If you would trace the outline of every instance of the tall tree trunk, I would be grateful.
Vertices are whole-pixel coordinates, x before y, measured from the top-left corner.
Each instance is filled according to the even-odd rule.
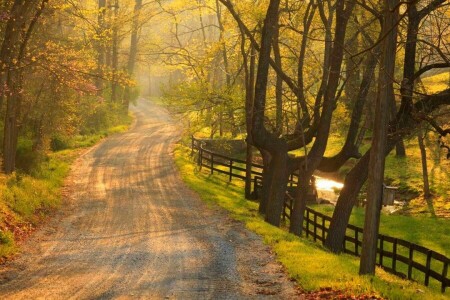
[[[335,207],[327,236],[324,245],[327,248],[336,254],[341,252],[348,223],[352,210],[355,204],[360,190],[367,179],[368,173],[369,152],[367,152],[350,171],[345,177],[344,186],[340,193],[338,200]]]
[[[245,49],[245,37],[244,32],[241,32],[242,36],[241,43],[241,51],[244,62],[243,61],[244,66],[245,78],[244,77],[246,95],[245,96],[246,129],[247,136],[246,139],[246,143],[247,147],[246,152],[246,170],[245,191],[245,195],[246,199],[251,199],[252,173],[253,151],[253,143],[251,129],[252,131],[252,117],[254,97],[255,73],[256,54],[254,48],[251,44],[249,53],[248,55]],[[251,56],[249,61],[248,56]]]
[[[317,129],[316,138],[310,152],[299,168],[299,179],[305,181],[302,185],[308,185],[314,172],[320,164],[327,145],[333,112],[336,104],[336,93],[339,83],[344,51],[344,42],[348,20],[356,3],[352,1],[348,2],[339,0],[336,4],[336,31],[330,61],[329,77],[326,88],[323,102],[322,111]],[[297,195],[291,217],[290,232],[301,236],[304,213],[306,205],[301,202],[306,202],[306,191],[303,191]]]
[[[134,15],[133,14],[132,29],[130,43],[130,49],[127,68],[128,75],[132,77],[134,76],[136,63],[137,59],[138,49],[139,32],[140,24],[139,20],[142,7],[142,0],[135,0]],[[125,94],[123,102],[124,111],[128,111],[129,104],[131,100],[131,86],[126,86],[124,94]]]
[[[4,121],[3,152],[3,171],[7,174],[14,172],[19,128],[18,122],[22,97],[22,74],[23,70],[22,61],[25,55],[26,48],[35,26],[46,5],[49,0],[35,0],[31,1],[15,0],[11,8],[10,15],[5,28],[3,41],[0,51],[0,62],[2,62],[0,69],[0,77],[6,78],[6,87],[9,91],[6,97],[6,109]]]
[[[389,100],[390,104],[390,112],[391,120],[395,120],[397,112],[395,97],[396,96],[392,95]],[[400,140],[396,145],[395,150],[396,148],[396,156],[399,157],[404,157],[406,156],[406,152],[405,147],[403,140]]]
[[[268,202],[269,202],[271,186],[271,182],[273,177],[273,172],[271,171],[272,165],[270,164],[271,158],[271,157],[270,153],[262,149],[259,149],[260,152],[263,160],[263,168],[262,189],[261,194],[259,198],[260,203],[259,204],[259,213],[264,214],[266,214]]]
[[[282,107],[283,101],[282,97],[283,81],[280,75],[278,74],[276,75],[275,94],[276,112],[275,129],[275,133],[278,137],[282,132],[282,114],[283,116]],[[279,25],[277,24],[275,29],[274,36],[272,43],[273,43],[273,48],[275,63],[282,68],[282,64],[279,43]]]
[[[429,184],[429,180],[427,162],[426,148],[424,142],[425,134],[424,136],[423,129],[421,128],[418,133],[418,142],[421,155],[422,170],[423,180],[424,188],[423,186],[424,198],[428,200],[431,196],[431,194]]]
[[[405,48],[405,55],[403,65],[403,77],[401,89],[402,98],[401,105],[397,114],[395,122],[392,122],[390,130],[396,134],[396,136],[391,136],[388,141],[389,145],[387,151],[391,151],[399,141],[399,138],[403,136],[406,128],[411,128],[418,125],[411,118],[411,112],[413,108],[412,100],[416,54],[417,38],[420,20],[426,15],[417,11],[416,2],[408,2],[408,8],[407,12],[408,16],[407,33]],[[368,152],[362,158],[346,177],[345,186],[339,197],[330,225],[328,236],[325,244],[331,250],[337,253],[341,252],[345,236],[345,229],[348,223],[352,208],[356,200],[356,196],[366,179],[367,175],[368,166],[362,167],[368,164]],[[440,98],[435,102],[437,103],[441,101],[448,91],[444,91],[436,95],[425,97],[420,103],[436,97]],[[422,9],[422,12],[426,9],[428,13],[435,8],[433,4],[444,1],[436,0],[431,2],[428,6]],[[424,107],[423,104],[415,108],[418,110],[433,111],[432,107]]]
[[[3,169],[6,174],[9,174],[15,171],[15,162],[18,138],[19,125],[18,124],[18,119],[20,111],[21,99],[21,90],[22,76],[19,70],[14,71],[9,71],[7,78],[7,84],[10,90],[10,92],[6,98],[7,99],[5,119],[3,143]]]
[[[257,74],[255,88],[255,97],[253,109],[252,130],[253,139],[256,146],[261,149],[268,151],[271,155],[271,159],[269,169],[269,177],[272,177],[272,181],[266,185],[270,190],[268,193],[268,200],[266,212],[266,221],[275,226],[279,226],[281,219],[281,213],[287,181],[287,145],[286,141],[269,132],[265,127],[264,123],[265,119],[266,93],[270,61],[271,43],[278,20],[279,0],[271,0],[266,15],[262,32]]]
[[[105,36],[104,38],[105,27],[106,5],[106,0],[98,0],[98,17],[97,15],[98,22],[98,34],[99,38],[97,44],[97,77],[95,82],[97,90],[97,95],[100,96],[103,94],[104,85],[103,78],[103,72],[105,61],[105,48],[104,43]]]
[[[358,53],[359,49],[359,38],[358,28],[359,24],[351,19],[349,22],[348,36],[349,34],[351,36],[351,40],[347,41],[346,45],[345,60],[345,75],[346,79],[345,84],[345,102],[347,107],[351,108],[353,103],[355,103],[357,98],[358,88],[360,84],[360,73],[359,64],[353,56],[354,54]],[[357,18],[359,15],[358,11],[356,8],[354,18]]]
[[[383,44],[383,53],[379,76],[378,93],[376,104],[375,121],[369,165],[370,172],[368,179],[367,203],[366,207],[362,248],[359,273],[362,274],[374,274],[376,261],[377,249],[377,242],[380,218],[380,212],[382,203],[385,159],[388,124],[389,124],[389,107],[391,104],[390,98],[394,96],[393,84],[396,53],[397,37],[397,27],[398,11],[396,8],[399,0],[385,0],[384,7],[385,12],[382,32],[385,37]]]
[[[112,71],[111,94],[111,102],[115,103],[118,99],[118,65],[119,61],[118,52],[119,43],[118,32],[118,18],[119,0],[114,0],[114,19],[112,27],[113,32],[112,35],[112,53],[111,62]]]

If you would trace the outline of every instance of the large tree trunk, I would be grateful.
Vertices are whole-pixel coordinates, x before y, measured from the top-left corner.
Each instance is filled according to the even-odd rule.
[[[3,146],[3,169],[6,174],[9,174],[15,171],[15,162],[17,146],[19,126],[18,123],[19,111],[21,103],[21,87],[22,77],[19,71],[10,71],[7,80],[8,87],[10,88],[10,93],[7,97],[4,131]]]
[[[423,180],[424,188],[423,186],[424,198],[428,200],[431,196],[431,194],[429,184],[429,180],[427,162],[426,148],[424,143],[424,139],[425,137],[423,131],[423,129],[420,129],[418,135],[418,142],[421,155],[422,170]]]
[[[254,97],[255,73],[255,65],[256,61],[255,56],[256,55],[254,47],[250,45],[250,62],[248,62],[248,56],[245,50],[245,37],[243,32],[242,34],[241,49],[244,60],[245,81],[246,95],[245,109],[246,115],[246,126],[247,136],[246,140],[247,144],[246,155],[246,170],[245,191],[245,195],[246,199],[251,199],[252,174],[253,148],[253,142],[251,130],[252,130],[252,117]]]
[[[363,239],[359,273],[362,274],[374,274],[375,270],[377,251],[377,243],[383,192],[386,144],[389,120],[389,115],[391,100],[394,96],[393,84],[397,41],[397,26],[398,13],[397,6],[398,0],[385,0],[385,14],[382,33],[385,37],[383,49],[382,63],[379,72],[378,95],[376,103],[375,121],[369,165],[370,172],[368,179],[367,203],[366,207]]]
[[[265,119],[266,91],[267,86],[270,60],[271,45],[278,19],[279,0],[271,0],[266,15],[262,32],[257,74],[255,88],[255,98],[253,110],[252,129],[252,135],[255,145],[260,149],[268,151],[271,155],[271,159],[268,174],[273,176],[271,182],[265,186],[270,188],[266,212],[266,219],[271,225],[279,226],[281,219],[281,212],[284,199],[284,191],[286,187],[287,176],[282,176],[286,173],[287,151],[287,142],[266,130],[264,123]]]
[[[344,42],[348,20],[354,8],[355,2],[337,1],[336,6],[336,31],[331,56],[329,76],[322,107],[322,112],[320,116],[320,121],[317,128],[316,138],[310,152],[299,168],[299,179],[306,182],[300,184],[305,186],[309,184],[312,175],[319,165],[323,157],[327,145],[333,112],[336,104],[336,92],[338,87],[344,51]],[[297,195],[294,203],[294,207],[291,218],[290,232],[301,236],[302,226],[297,225],[303,223],[304,214],[306,197],[307,192],[303,191]]]
[[[280,75],[276,74],[275,93],[276,112],[275,125],[275,134],[279,136],[282,132],[282,117],[283,113],[282,110],[283,98],[282,100],[283,94],[283,81]],[[273,43],[273,47],[275,63],[281,67],[282,69],[281,52],[280,54],[279,39],[278,41],[279,35],[279,28],[278,24],[277,24],[274,36],[272,43]]]
[[[98,29],[97,29],[99,37],[100,37],[97,43],[97,77],[95,83],[97,90],[97,95],[100,96],[103,94],[104,85],[103,87],[103,70],[105,62],[105,56],[104,37],[103,37],[105,30],[106,3],[106,0],[98,0],[98,10],[97,23]]]
[[[395,119],[397,112],[397,108],[394,94],[389,100],[390,104],[390,112],[391,120],[395,120]],[[400,140],[396,145],[395,150],[396,148],[396,156],[399,157],[404,157],[406,156],[406,152],[403,140]]]
[[[287,171],[288,170],[287,165],[288,158],[287,151],[281,151],[273,155],[270,162],[271,166],[268,171],[273,173],[269,175],[269,179],[271,176],[270,186],[269,197],[267,205],[266,210],[265,220],[269,223],[273,225],[278,227],[280,224],[282,211],[285,198],[288,177],[289,175]]]
[[[3,42],[0,51],[0,62],[2,62],[0,69],[0,77],[6,78],[6,85],[9,92],[6,97],[6,109],[4,121],[3,152],[3,171],[7,174],[14,172],[19,128],[18,120],[22,96],[22,59],[24,58],[27,45],[36,24],[48,0],[35,0],[31,1],[15,0],[10,11],[10,16],[5,28]]]
[[[267,152],[261,149],[258,150],[260,151],[263,161],[263,170],[262,187],[261,194],[259,198],[260,203],[259,204],[259,213],[264,214],[266,213],[267,209],[267,205],[269,201],[271,186],[270,182],[271,183],[273,176],[273,171],[271,170],[272,166],[270,163],[271,159],[271,155]]]
[[[383,192],[384,173],[386,145],[390,108],[394,94],[393,86],[397,39],[397,27],[398,11],[396,8],[398,0],[391,1],[385,0],[385,14],[382,33],[385,38],[383,45],[383,53],[379,76],[378,93],[376,104],[375,121],[369,165],[370,172],[368,176],[368,186],[363,239],[359,274],[374,274],[375,270],[377,251],[377,243]]]
[[[379,55],[377,48],[373,53],[369,54],[366,64],[366,66],[352,111],[352,114],[350,124],[344,145],[339,153],[333,157],[328,158],[324,157],[321,162],[319,168],[321,171],[328,172],[336,172],[350,158],[360,158],[359,149],[358,132],[363,114],[364,108],[367,102],[368,95],[370,90],[371,83],[374,77],[375,70],[378,63]]]
[[[118,18],[119,0],[114,0],[114,19],[112,31],[113,31],[112,36],[112,52],[111,63],[112,71],[111,94],[111,102],[115,103],[118,99],[118,87],[119,89],[118,80],[118,72],[119,56],[118,52],[119,48],[118,26],[119,26],[118,22]]]
[[[344,241],[345,231],[348,224],[352,209],[356,202],[357,197],[368,176],[370,151],[370,148],[351,170],[347,175],[344,182],[344,187],[340,194],[333,214],[325,244],[326,247],[335,253],[341,253]],[[401,139],[407,136],[420,125],[420,120],[418,120],[410,114],[402,115],[397,113],[397,118],[390,126],[391,133],[388,137],[385,155],[389,154],[398,142]],[[420,113],[428,114],[442,106],[446,105],[450,105],[450,88],[437,94],[424,96],[421,100],[414,104],[413,109]]]
[[[396,116],[396,120],[392,122],[390,130],[393,134],[389,138],[386,156],[400,140],[403,137],[407,135],[407,131],[412,129],[418,126],[418,122],[412,118],[411,113],[413,109],[412,100],[417,41],[418,30],[421,18],[425,17],[424,10],[428,13],[438,6],[434,4],[444,1],[440,0],[435,0],[426,7],[422,9],[420,13],[417,10],[415,2],[408,3],[408,14],[407,37],[405,48],[405,55],[403,64],[404,68],[402,85],[401,89],[402,97],[401,105]],[[342,247],[345,235],[345,228],[348,223],[352,208],[355,202],[356,196],[361,188],[367,176],[368,165],[364,167],[361,166],[368,164],[368,153],[366,153],[353,169],[349,173],[345,181],[345,187],[338,200],[336,208],[333,215],[325,245],[334,252],[338,253],[342,251]],[[414,106],[419,111],[431,112],[438,107],[446,103],[449,91],[446,90],[438,94],[426,96]],[[360,178],[356,178],[359,171],[360,173]],[[356,177],[349,177],[350,173]],[[362,171],[366,171],[365,175]],[[358,169],[358,171],[352,172]]]
[[[344,182],[344,186],[340,193],[339,197],[334,210],[327,237],[324,243],[325,247],[335,253],[339,253],[341,252],[348,223],[352,210],[355,204],[360,190],[367,179],[368,174],[369,150],[349,172],[346,177]]]
[[[133,16],[132,29],[130,43],[130,49],[127,68],[128,75],[133,78],[135,71],[136,61],[137,61],[139,33],[140,24],[139,20],[142,7],[142,0],[135,0],[134,14]],[[123,105],[124,111],[128,111],[129,104],[131,100],[131,86],[126,86],[124,94]]]

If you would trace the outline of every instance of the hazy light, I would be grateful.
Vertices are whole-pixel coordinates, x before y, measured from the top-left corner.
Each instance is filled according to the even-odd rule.
[[[316,178],[316,188],[319,190],[324,190],[333,191],[336,189],[342,189],[344,185],[343,184],[343,183],[338,182],[328,179],[317,177]]]

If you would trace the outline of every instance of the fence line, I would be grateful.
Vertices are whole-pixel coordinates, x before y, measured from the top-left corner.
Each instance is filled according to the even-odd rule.
[[[377,264],[387,271],[403,278],[414,280],[418,280],[418,273],[422,274],[424,284],[428,287],[431,277],[441,284],[441,292],[445,293],[447,287],[450,286],[450,281],[448,272],[449,258],[435,251],[413,243],[400,239],[381,234],[378,235],[377,259]],[[202,141],[192,137],[191,149],[193,155],[197,150],[198,156],[197,164],[202,168],[204,167],[210,170],[210,174],[219,173],[228,175],[230,183],[234,177],[243,180],[247,177],[241,173],[246,171],[245,167],[246,161],[233,158],[204,149]],[[303,227],[306,237],[310,237],[316,241],[324,242],[328,233],[331,217],[327,216],[308,207],[305,212]],[[362,244],[363,228],[348,224],[343,247],[344,252],[359,257]],[[261,184],[263,166],[252,163],[252,181],[254,181],[254,191],[256,191]],[[290,219],[293,207],[293,198],[287,192],[282,215],[283,220]],[[291,174],[289,182],[291,186],[296,183],[295,178],[297,174]]]

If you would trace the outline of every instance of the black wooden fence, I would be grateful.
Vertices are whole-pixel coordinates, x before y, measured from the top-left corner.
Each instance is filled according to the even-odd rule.
[[[446,289],[450,284],[450,279],[448,275],[449,258],[437,252],[424,247],[401,239],[379,234],[378,237],[377,260],[377,264],[387,271],[404,278],[421,282],[428,286],[432,277],[441,284],[441,292],[445,293]],[[234,177],[240,179],[245,180],[245,171],[246,161],[236,159],[207,150],[202,146],[202,142],[192,137],[192,153],[198,152],[197,160],[198,166],[208,168],[211,174],[216,172],[228,175],[229,182]],[[327,216],[308,207],[305,212],[303,227],[306,236],[324,243],[332,217]],[[343,246],[344,252],[352,255],[359,256],[362,245],[363,228],[348,224],[345,239]],[[252,163],[252,180],[254,181],[255,191],[261,183],[263,166]],[[293,199],[287,192],[283,213],[283,219],[290,219],[293,206]],[[290,185],[295,184],[296,174],[290,176]]]

